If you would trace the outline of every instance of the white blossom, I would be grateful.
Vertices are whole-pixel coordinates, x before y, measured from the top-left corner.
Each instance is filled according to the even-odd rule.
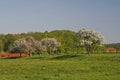
[[[88,29],[82,28],[84,29],[82,29],[76,34],[81,37],[82,37],[83,41],[81,41],[82,45],[84,41],[85,44],[89,43],[87,44],[92,44],[94,42],[98,43],[99,45],[104,44],[104,40],[105,40],[103,36],[99,33],[95,31]]]
[[[34,39],[34,38],[30,36],[28,37],[16,40],[13,45],[13,47],[11,51],[12,52],[26,53],[29,53],[30,54],[36,51],[44,51],[45,49],[44,45],[43,47],[41,43],[41,42]]]

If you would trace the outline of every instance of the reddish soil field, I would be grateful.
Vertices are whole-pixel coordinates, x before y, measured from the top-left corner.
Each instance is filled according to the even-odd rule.
[[[20,53],[9,53],[1,54],[0,52],[0,57],[19,57],[20,55]],[[23,53],[22,52],[21,57],[27,57],[29,55],[27,54]]]

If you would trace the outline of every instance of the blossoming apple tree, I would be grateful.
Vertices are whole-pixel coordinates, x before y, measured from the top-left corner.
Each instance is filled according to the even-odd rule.
[[[93,49],[93,46],[102,46],[104,43],[104,39],[105,41],[104,37],[105,36],[103,36],[99,33],[93,30],[82,28],[81,31],[80,29],[78,33],[77,31],[77,35],[81,38],[80,43],[80,45],[84,46],[86,48],[87,54],[91,55],[90,54],[90,53]]]
[[[59,43],[55,38],[45,38],[41,40],[42,45],[46,47],[46,51],[50,54],[55,51],[57,51],[58,47],[60,47],[61,43],[60,45],[60,41]]]

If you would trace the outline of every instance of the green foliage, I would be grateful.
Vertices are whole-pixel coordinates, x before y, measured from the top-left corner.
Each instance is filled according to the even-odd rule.
[[[2,52],[4,47],[2,42],[4,41],[0,40],[0,52]]]
[[[4,50],[5,52],[10,50],[11,49],[14,42],[17,38],[17,35],[13,34],[8,34],[6,35],[5,35],[4,48]]]
[[[53,31],[49,33],[49,36],[56,38],[60,43],[61,41],[61,48],[62,52],[61,50],[62,53],[74,52],[76,47],[74,45],[76,41],[78,38],[76,35],[76,33],[72,31],[66,30],[55,30],[57,31]]]
[[[119,80],[120,78],[119,73],[120,75],[120,62],[119,57],[120,59],[120,54],[111,54],[107,53],[109,54],[93,54],[90,56],[84,54],[78,55],[61,55],[55,56],[47,55],[35,56],[23,58],[5,58],[0,60],[0,80]]]
[[[5,39],[5,35],[1,34],[0,37],[0,52],[4,51],[4,47]]]

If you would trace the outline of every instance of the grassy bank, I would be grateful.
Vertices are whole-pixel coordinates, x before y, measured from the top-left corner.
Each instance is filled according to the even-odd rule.
[[[119,74],[120,76],[120,54],[93,54],[90,56],[83,54],[81,55],[69,55],[45,56],[35,56],[23,58],[5,58],[0,60],[0,80],[118,80],[120,79]]]

